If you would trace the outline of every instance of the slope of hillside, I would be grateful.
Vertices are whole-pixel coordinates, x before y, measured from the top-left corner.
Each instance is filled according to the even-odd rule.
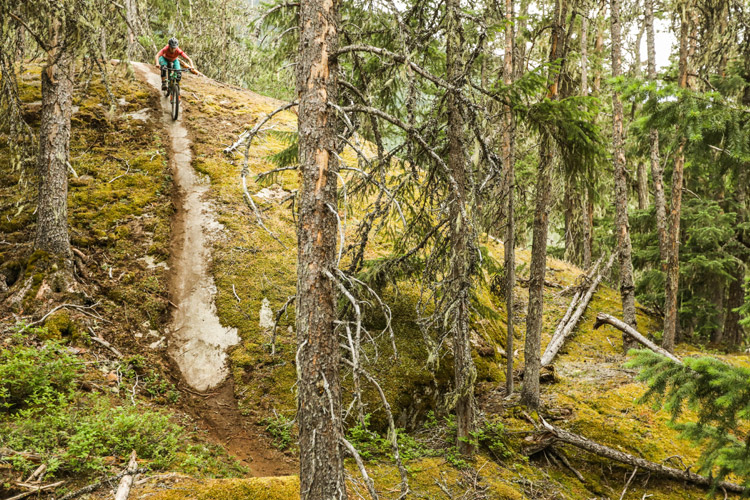
[[[156,90],[118,65],[112,90],[119,102],[110,104],[100,82],[77,90],[71,162],[70,223],[80,289],[59,291],[45,279],[58,263],[30,250],[34,207],[30,163],[22,173],[2,168],[0,183],[0,270],[10,291],[2,293],[0,374],[46,362],[30,352],[60,352],[67,383],[48,387],[38,380],[28,391],[38,397],[9,402],[0,391],[0,402],[14,405],[0,411],[0,475],[6,483],[29,474],[41,460],[57,464],[49,475],[69,479],[69,490],[99,474],[118,472],[134,446],[150,471],[138,482],[131,498],[286,499],[299,494],[295,477],[245,478],[259,453],[279,466],[259,474],[287,474],[294,471],[295,357],[294,309],[296,253],[293,194],[298,184],[295,171],[279,172],[262,186],[253,176],[274,168],[267,157],[288,147],[285,132],[295,131],[296,116],[289,110],[272,119],[248,151],[248,187],[268,231],[258,225],[255,212],[244,200],[240,179],[243,146],[230,158],[222,151],[281,102],[189,74],[183,81],[183,123],[192,142],[192,166],[209,185],[206,196],[218,222],[212,237],[211,271],[216,285],[215,309],[223,326],[235,328],[241,343],[229,350],[229,381],[202,394],[186,385],[168,353],[170,222],[173,192],[169,130],[159,119],[160,98]],[[413,498],[456,498],[468,491],[477,499],[618,498],[633,470],[558,444],[571,466],[545,452],[528,457],[524,454],[541,436],[534,417],[503,393],[505,317],[503,301],[492,294],[489,274],[478,285],[473,341],[482,418],[479,456],[470,464],[456,455],[451,443],[451,421],[444,407],[450,390],[451,356],[446,352],[434,373],[424,365],[428,350],[416,320],[420,285],[409,278],[385,282],[376,290],[389,306],[398,358],[394,355],[381,311],[373,306],[364,316],[374,340],[366,346],[369,370],[379,380],[393,408],[400,432]],[[693,468],[700,453],[668,426],[668,415],[637,403],[645,388],[623,364],[621,333],[608,327],[591,329],[597,311],[620,315],[619,293],[603,285],[592,301],[580,325],[555,361],[554,380],[543,385],[544,416],[558,425],[648,460]],[[364,388],[370,427],[359,424],[353,413],[347,420],[349,437],[363,452],[382,498],[398,498],[399,476],[383,440],[384,412],[373,387]],[[548,259],[548,280],[555,285],[545,289],[544,346],[571,299],[564,288],[575,284],[582,271],[556,259]],[[637,472],[623,498],[696,499],[706,497],[703,490]],[[519,281],[515,290],[516,346],[523,346],[529,250],[517,251]],[[81,407],[86,428],[53,439],[32,423],[55,405],[55,429],[63,429]],[[31,67],[22,76],[26,117],[38,126],[39,72]],[[371,246],[367,258],[375,259],[386,254],[400,223],[395,215]],[[368,198],[359,196],[341,214],[349,240]],[[502,244],[487,236],[481,241],[487,257],[502,262]],[[366,496],[354,463],[348,463],[351,490]],[[145,424],[167,444],[158,448],[147,435],[128,436]],[[639,311],[639,331],[654,334],[658,322]],[[81,306],[61,309],[41,321],[45,313],[63,302]],[[347,151],[342,158],[355,166],[357,158]],[[748,356],[731,356],[732,362],[748,363]],[[272,353],[273,320],[279,319]],[[695,352],[688,346],[680,346],[679,355]],[[348,183],[356,173],[345,172],[341,179]],[[344,375],[345,387],[352,388],[351,374]],[[119,425],[93,417],[106,414]],[[43,399],[41,395],[54,395],[58,404]],[[34,323],[34,329],[23,329],[20,322]],[[522,366],[522,347],[514,358]],[[103,338],[113,349],[90,337]],[[2,142],[0,157],[8,151]]]

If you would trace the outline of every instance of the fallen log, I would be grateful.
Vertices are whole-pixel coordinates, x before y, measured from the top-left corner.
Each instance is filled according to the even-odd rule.
[[[134,480],[134,477],[138,469],[135,450],[133,450],[126,470],[127,473],[121,479],[115,496],[115,500],[127,500]]]
[[[740,485],[726,481],[714,482],[711,478],[694,473],[687,470],[679,470],[656,463],[613,449],[590,440],[584,437],[559,428],[548,423],[540,417],[541,422],[545,429],[552,433],[559,441],[569,444],[595,455],[643,469],[670,479],[688,482],[699,486],[708,487],[715,486],[734,493],[744,493],[747,489]]]
[[[561,328],[558,326],[559,331],[554,334],[551,340],[541,358],[541,366],[548,366],[557,354],[567,338],[579,322],[592,298],[598,286],[611,267],[617,254],[613,253],[606,265],[596,276],[585,294],[580,299],[574,313],[571,314],[566,324]],[[577,293],[574,300],[581,295]],[[572,300],[571,307],[574,304]]]
[[[610,315],[603,313],[598,313],[596,319],[593,329],[597,329],[604,324],[608,324],[620,330],[646,347],[657,353],[667,357],[678,364],[683,364],[681,359],[663,348],[655,344],[629,325],[622,321]]]

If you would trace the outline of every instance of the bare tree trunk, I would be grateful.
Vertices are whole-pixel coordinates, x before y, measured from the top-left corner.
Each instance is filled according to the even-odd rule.
[[[656,213],[656,219],[662,270],[666,271],[667,249],[667,241],[666,202],[663,179],[663,168],[660,164],[659,151],[659,132],[655,128],[650,130],[650,160],[652,177],[654,185],[654,201]],[[645,16],[647,40],[648,79],[653,82],[656,78],[654,15],[654,0],[645,0]]]
[[[591,195],[587,188],[584,194],[584,210],[582,224],[583,229],[582,242],[582,260],[583,268],[587,269],[591,266],[592,260],[593,204],[591,201]],[[581,24],[581,95],[585,96],[589,95],[588,86],[588,17],[590,13],[587,7],[582,17]]]
[[[514,389],[513,377],[514,323],[513,313],[514,305],[515,270],[515,245],[514,194],[515,189],[514,152],[515,126],[510,107],[506,105],[504,118],[503,149],[503,161],[507,179],[507,222],[504,249],[505,285],[507,318],[506,365],[506,394],[511,394]],[[506,20],[505,31],[504,83],[509,86],[513,80],[513,55],[515,51],[513,25],[514,21],[513,10],[513,0],[505,0],[505,16]]]
[[[532,253],[530,267],[529,296],[524,353],[525,360],[523,388],[521,394],[521,403],[533,409],[539,408],[540,400],[539,376],[541,365],[541,332],[543,324],[543,298],[546,269],[546,259],[550,190],[550,179],[554,156],[552,139],[549,133],[543,132],[542,137],[536,187],[536,201],[533,230]],[[563,22],[565,7],[565,0],[555,0],[549,60],[554,63],[562,50]],[[552,99],[557,99],[559,76],[554,74],[550,79],[548,96]]]
[[[71,253],[68,233],[67,210],[67,200],[68,186],[67,172],[69,159],[70,133],[72,109],[72,97],[75,71],[74,56],[63,33],[62,20],[53,18],[50,22],[50,47],[47,64],[42,71],[42,102],[41,121],[39,133],[39,146],[38,165],[39,185],[37,215],[37,224],[34,248],[67,258]]]
[[[741,344],[744,334],[743,326],[739,323],[740,317],[736,309],[742,306],[745,300],[745,262],[738,262],[731,273],[733,280],[729,285],[728,296],[726,304],[723,339],[731,349]],[[735,195],[737,216],[736,223],[738,230],[736,237],[742,244],[747,245],[745,237],[745,231],[742,229],[747,220],[747,188],[749,163],[738,167],[737,184]],[[747,85],[746,89],[750,89],[750,85]],[[750,67],[750,62],[745,63]]]
[[[670,209],[667,245],[668,254],[666,276],[665,311],[664,331],[662,345],[667,351],[673,351],[679,327],[678,304],[679,270],[679,253],[681,202],[682,195],[684,163],[685,159],[684,150],[687,138],[683,135],[680,141],[675,157],[675,162],[672,177],[672,197]],[[679,68],[679,86],[683,89],[687,87],[688,79],[688,38],[689,29],[686,3],[681,3],[680,8],[680,43]]]
[[[626,163],[623,141],[623,109],[619,91],[613,91],[613,162],[615,182],[616,228],[619,252],[620,274],[620,289],[624,322],[636,329],[635,294],[631,256],[632,249],[629,230],[628,211],[628,189],[625,164]],[[613,78],[621,76],[621,39],[620,6],[619,0],[611,0],[610,7],[612,50],[612,68]],[[631,343],[630,337],[623,335],[623,348],[626,353]]]
[[[337,74],[338,68],[328,55],[335,53],[338,43],[338,1],[309,1],[299,3],[299,30],[300,36],[296,75],[299,103],[298,124],[301,185],[299,194],[297,313],[296,321],[297,339],[298,406],[301,500],[347,499],[340,439],[342,435],[338,337],[335,333],[336,305],[335,285],[329,277],[335,274],[337,231],[337,177],[338,165],[335,153],[336,119],[328,102],[336,102]]]
[[[474,258],[471,238],[472,232],[470,221],[463,219],[467,213],[467,193],[466,156],[464,144],[464,126],[459,97],[456,91],[449,91],[447,102],[448,110],[448,125],[447,132],[449,144],[448,165],[455,180],[456,187],[451,206],[451,235],[452,243],[451,270],[451,292],[454,304],[453,319],[454,380],[456,395],[457,446],[461,454],[472,455],[475,450],[470,436],[474,429],[474,384],[476,377],[476,371],[471,355],[469,320],[470,308],[471,273]],[[447,0],[447,24],[446,68],[448,81],[458,88],[461,84],[462,70],[462,38],[459,0]]]

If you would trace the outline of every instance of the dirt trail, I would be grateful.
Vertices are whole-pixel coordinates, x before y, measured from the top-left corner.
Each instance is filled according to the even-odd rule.
[[[170,298],[174,305],[169,330],[168,354],[179,369],[183,381],[193,389],[184,392],[190,401],[189,410],[201,420],[212,438],[220,443],[233,455],[246,465],[254,476],[290,474],[294,469],[293,461],[273,448],[260,427],[248,424],[237,407],[232,378],[228,378],[227,349],[240,342],[237,330],[221,326],[214,301],[217,289],[209,271],[210,253],[209,233],[220,228],[206,198],[210,184],[198,176],[192,166],[191,144],[187,130],[180,120],[173,121],[169,113],[169,101],[162,97],[162,122],[170,137],[170,156],[176,188],[175,213],[172,224],[172,241],[170,247]],[[156,68],[145,64],[132,63],[138,74],[158,91],[161,85],[160,77]]]

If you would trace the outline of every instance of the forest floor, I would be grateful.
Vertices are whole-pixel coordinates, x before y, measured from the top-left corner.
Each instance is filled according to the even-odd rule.
[[[121,471],[131,447],[137,447],[141,463],[154,471],[138,477],[131,499],[290,499],[299,494],[294,436],[294,307],[280,315],[274,355],[270,350],[271,332],[261,315],[282,310],[295,289],[295,223],[287,198],[298,186],[295,172],[281,172],[262,183],[247,179],[269,233],[260,228],[239,187],[240,165],[246,160],[252,177],[275,167],[269,158],[287,148],[297,117],[291,112],[280,113],[249,149],[228,157],[222,150],[281,102],[192,74],[183,78],[182,115],[176,123],[166,114],[167,100],[159,95],[156,67],[136,65],[137,77],[129,77],[120,64],[113,93],[123,100],[112,106],[101,83],[77,90],[71,158],[70,222],[73,246],[85,256],[75,262],[84,293],[57,292],[46,277],[54,265],[30,251],[34,190],[17,171],[0,171],[0,270],[11,293],[0,297],[0,366],[19,366],[59,342],[62,356],[70,356],[79,371],[70,386],[53,386],[67,402],[53,408],[42,401],[27,402],[18,412],[0,413],[0,497],[39,463],[3,454],[21,447],[57,464],[69,490],[100,476]],[[448,499],[470,493],[477,499],[564,499],[619,498],[632,469],[568,447],[563,450],[583,481],[558,460],[543,453],[528,457],[522,450],[540,434],[535,419],[503,392],[506,310],[490,285],[497,270],[478,280],[472,341],[478,372],[477,392],[483,431],[488,436],[477,459],[466,463],[451,450],[451,423],[448,414],[428,411],[445,403],[450,386],[450,353],[431,374],[424,365],[426,349],[414,316],[421,290],[410,279],[383,283],[378,290],[390,304],[398,356],[396,363],[387,334],[373,337],[370,371],[379,379],[397,415],[413,498]],[[554,362],[554,373],[543,386],[544,418],[597,441],[647,459],[695,468],[700,452],[670,427],[668,414],[637,402],[646,389],[623,364],[620,333],[611,328],[591,329],[597,311],[620,315],[619,294],[602,284],[577,329]],[[385,417],[372,387],[364,393],[372,428],[368,429],[348,420],[350,439],[369,452],[368,467],[382,498],[398,498],[399,475],[378,435]],[[545,295],[544,346],[571,299],[563,290],[577,282],[584,271],[550,257]],[[638,472],[623,499],[700,499],[706,491]],[[518,249],[514,315],[517,325],[515,363],[522,367],[529,250]],[[39,69],[31,66],[22,75],[22,96],[28,121],[38,124]],[[373,262],[387,253],[400,224],[395,216],[373,242],[366,257]],[[88,309],[61,309],[26,334],[17,325],[35,321],[56,305],[76,301]],[[481,242],[483,254],[490,262],[502,262],[503,243],[485,236]],[[79,434],[53,441],[41,426],[70,431],[74,418],[85,423]],[[658,321],[639,309],[639,331],[652,335],[658,333]],[[343,214],[346,238],[352,238],[360,212],[355,206]],[[353,463],[347,461],[352,495],[366,495]],[[84,448],[84,436],[108,434],[118,437],[99,447]],[[139,427],[168,444],[168,451],[137,440]],[[750,365],[748,356],[713,353],[732,363]],[[368,312],[368,326],[373,333],[382,327],[380,315]],[[680,356],[704,353],[686,344],[677,347]],[[119,356],[95,340],[93,335],[117,347]],[[367,203],[367,196],[350,195],[351,204]],[[348,150],[342,158],[356,166],[356,157]],[[351,390],[351,377],[344,374],[344,389]],[[166,415],[161,428],[148,427]],[[354,176],[341,174],[349,186]],[[95,495],[110,496],[105,487]],[[8,151],[0,142],[0,157]]]

